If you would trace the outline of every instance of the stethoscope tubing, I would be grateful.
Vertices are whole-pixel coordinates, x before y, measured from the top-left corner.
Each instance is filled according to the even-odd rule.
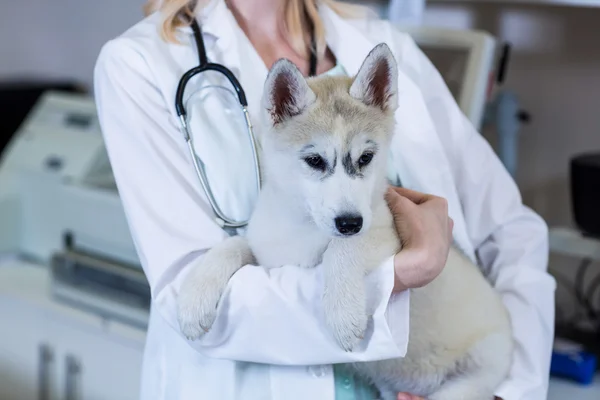
[[[186,86],[192,78],[204,72],[213,71],[223,74],[229,81],[235,90],[246,123],[247,131],[254,160],[254,167],[258,194],[261,190],[262,182],[257,144],[248,110],[248,104],[246,95],[239,81],[229,69],[220,64],[208,62],[206,51],[201,29],[196,19],[192,19],[191,24],[198,52],[199,65],[188,70],[181,78],[178,84],[175,99],[175,108],[180,123],[180,127],[187,145],[197,177],[216,216],[216,222],[223,228],[231,228],[236,229],[248,226],[249,220],[238,221],[228,218],[220,208],[208,181],[204,168],[200,165],[202,161],[196,156],[193,139],[187,121],[187,112],[185,108],[183,99]],[[311,41],[310,75],[314,75],[316,71],[316,43],[312,34]]]

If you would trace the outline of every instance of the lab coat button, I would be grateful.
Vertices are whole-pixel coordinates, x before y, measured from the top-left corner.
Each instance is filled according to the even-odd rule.
[[[322,366],[309,366],[308,369],[309,373],[314,377],[319,378],[324,377],[326,374],[325,368]]]

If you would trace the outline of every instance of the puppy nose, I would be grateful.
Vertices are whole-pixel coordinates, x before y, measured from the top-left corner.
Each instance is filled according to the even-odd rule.
[[[363,224],[363,220],[362,216],[352,215],[342,215],[335,218],[335,224],[337,229],[342,235],[346,235],[348,236],[356,234],[361,230]]]

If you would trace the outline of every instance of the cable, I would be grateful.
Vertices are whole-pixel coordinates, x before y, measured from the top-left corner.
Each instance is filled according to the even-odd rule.
[[[586,258],[581,261],[574,280],[566,275],[555,270],[549,270],[561,286],[574,297],[575,301],[574,309],[570,311],[571,307],[566,308],[565,304],[560,305],[556,304],[555,314],[556,319],[555,324],[556,328],[562,335],[579,337],[579,340],[592,332],[600,336],[600,274],[594,276],[590,283],[586,285],[586,277],[589,277],[588,269],[593,261]]]
[[[578,300],[578,295],[575,286],[570,278],[561,272],[554,270],[548,271],[553,275],[557,282],[574,297],[577,302],[575,306],[576,308],[573,312],[569,313],[565,312],[564,308],[559,305],[556,305],[556,310],[557,314],[556,319],[557,323],[564,326],[570,326],[577,325],[581,319],[581,318],[586,316],[586,310],[582,311],[581,308],[581,304]]]
[[[557,271],[550,271],[557,281],[574,296],[578,306],[584,309],[578,312],[576,310],[570,318],[561,318],[565,324],[570,324],[574,325],[578,323],[581,318],[586,318],[596,325],[600,325],[600,305],[594,301],[600,292],[600,275],[596,276],[589,285],[585,285],[585,279],[589,268],[593,260],[587,258],[582,260],[577,271],[574,284],[571,281],[567,276]],[[560,310],[561,317],[566,317],[564,310]]]
[[[575,287],[571,281],[571,279],[564,274],[558,271],[550,269],[549,272],[553,275],[557,282],[558,282],[564,285],[567,290],[577,299],[577,293]]]
[[[593,320],[599,317],[600,313],[593,305],[593,298],[594,292],[600,284],[594,280],[592,287],[586,293],[585,286],[585,277],[588,269],[592,262],[593,261],[587,258],[582,260],[577,272],[575,280],[575,289],[576,297],[581,306],[583,306],[586,311],[587,317]]]
[[[583,259],[577,271],[575,279],[575,294],[577,299],[580,303],[584,303],[585,294],[584,293],[584,281],[587,270],[591,264],[591,260],[587,258]]]
[[[596,309],[594,305],[594,300],[596,297],[596,293],[600,288],[600,274],[595,277],[595,278],[590,284],[586,293],[586,299],[593,314],[593,317],[597,319],[600,314],[600,310]]]

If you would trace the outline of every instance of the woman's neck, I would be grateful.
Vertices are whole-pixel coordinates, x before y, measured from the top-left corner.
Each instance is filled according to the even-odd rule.
[[[266,35],[274,37],[281,35],[284,29],[283,23],[285,20],[285,0],[226,0],[227,5],[231,10],[241,27],[248,36],[262,35]]]
[[[296,64],[303,74],[308,76],[309,70],[309,57],[305,54],[300,54],[293,48],[285,26],[285,6],[288,0],[225,0],[240,27],[243,31],[269,70],[274,62],[281,58],[285,58]],[[317,65],[317,74],[322,73],[335,66],[335,59],[332,53],[328,51],[325,56],[319,59]],[[304,27],[306,33],[307,27]]]

